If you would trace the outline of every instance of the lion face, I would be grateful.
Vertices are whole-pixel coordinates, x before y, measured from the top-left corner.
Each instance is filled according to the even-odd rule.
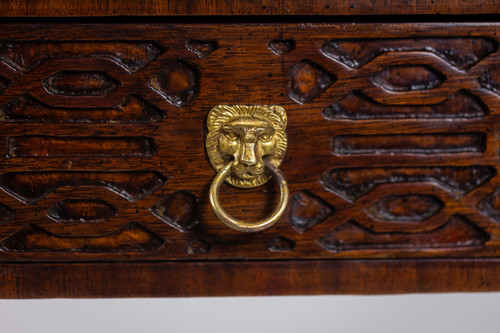
[[[278,106],[243,106],[239,105],[233,106],[222,105],[214,107],[210,112],[207,121],[209,132],[207,136],[206,146],[211,163],[217,171],[232,160],[231,175],[227,180],[230,184],[239,187],[255,187],[264,184],[271,176],[264,164],[264,157],[276,166],[280,165],[286,150],[286,115],[284,109]]]

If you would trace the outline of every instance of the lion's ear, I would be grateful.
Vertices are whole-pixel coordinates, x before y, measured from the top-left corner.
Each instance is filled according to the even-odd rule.
[[[210,110],[207,117],[207,126],[209,131],[211,131],[215,128],[214,127],[216,120],[221,114],[224,110],[224,105],[217,105]]]
[[[270,109],[278,118],[284,129],[287,125],[287,118],[285,109],[283,107],[276,105],[272,105],[270,108]]]

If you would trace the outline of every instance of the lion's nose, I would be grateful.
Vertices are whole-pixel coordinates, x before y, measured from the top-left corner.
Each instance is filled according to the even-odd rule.
[[[257,161],[255,153],[255,143],[251,142],[247,142],[242,145],[242,148],[241,161],[247,165],[254,165],[258,162]]]

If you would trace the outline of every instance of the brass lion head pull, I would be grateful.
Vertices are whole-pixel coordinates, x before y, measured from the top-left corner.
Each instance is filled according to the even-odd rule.
[[[278,168],[284,157],[287,145],[286,130],[287,120],[285,110],[279,106],[219,105],[211,109],[207,118],[208,134],[206,140],[206,147],[209,158],[212,165],[218,173],[212,183],[210,190],[210,202],[215,213],[221,221],[232,228],[240,231],[251,232],[263,230],[276,223],[285,210],[288,200],[288,188],[285,178]],[[235,219],[225,212],[219,203],[218,194],[221,185],[224,180],[234,186],[242,188],[251,188],[260,186],[266,183],[274,175],[280,188],[280,201],[277,208],[268,218],[255,222],[245,222]]]

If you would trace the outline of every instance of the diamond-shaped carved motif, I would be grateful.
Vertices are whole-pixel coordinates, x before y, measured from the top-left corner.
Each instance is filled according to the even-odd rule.
[[[305,103],[313,99],[323,92],[332,84],[336,81],[336,77],[324,69],[319,65],[307,59],[303,59],[292,67],[289,76],[289,97],[299,104]]]
[[[188,244],[186,248],[186,252],[190,255],[204,254],[209,253],[211,249],[211,245],[207,242],[202,239],[192,239]]]
[[[190,65],[180,60],[176,60],[165,67],[151,78],[150,83],[151,88],[161,95],[172,104],[178,107],[181,107],[186,105],[193,100],[196,96],[199,85],[198,74],[196,69]]]
[[[487,196],[479,202],[478,206],[484,214],[488,216],[494,220],[500,223],[500,188],[498,188],[492,193]]]
[[[478,81],[482,87],[495,93],[499,95],[500,95],[500,65],[499,67],[498,65],[493,67],[482,73],[480,77],[479,76]]]
[[[191,228],[198,223],[197,214],[197,198],[188,191],[180,190],[166,196],[161,199],[150,209],[153,214],[171,226],[180,231],[183,232]]]
[[[268,48],[276,55],[282,55],[292,51],[295,47],[295,41],[291,40],[273,40],[268,43]]]
[[[0,93],[4,91],[8,86],[9,84],[9,80],[6,79],[1,76],[0,77]]]
[[[290,223],[294,228],[300,232],[304,232],[326,219],[334,212],[334,208],[332,207],[322,199],[315,195],[303,190],[293,196],[290,202]]]
[[[270,241],[268,245],[268,250],[272,252],[286,252],[293,251],[295,247],[295,242],[290,239],[283,236],[277,236],[271,240]]]
[[[200,40],[190,40],[186,45],[187,49],[192,52],[196,54],[199,58],[203,58],[205,57],[214,51],[218,48],[218,44],[216,41]]]
[[[0,225],[2,225],[13,218],[14,218],[15,214],[15,212],[5,205],[4,205],[0,203]]]

